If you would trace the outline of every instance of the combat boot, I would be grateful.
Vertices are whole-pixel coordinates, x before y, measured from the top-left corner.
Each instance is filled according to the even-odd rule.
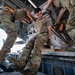
[[[8,51],[4,50],[1,50],[0,53],[0,63],[2,63],[4,61],[5,57],[5,56]]]
[[[25,64],[21,62],[24,62],[22,61],[14,59],[16,58],[10,57],[9,56],[8,60],[15,65],[16,69],[23,69],[25,66]]]

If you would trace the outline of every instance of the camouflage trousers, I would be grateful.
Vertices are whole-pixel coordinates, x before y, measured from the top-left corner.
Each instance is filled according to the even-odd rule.
[[[6,31],[7,33],[7,37],[1,50],[6,50],[4,51],[10,52],[10,49],[13,45],[17,37],[17,32],[13,31],[10,29]]]
[[[22,55],[21,53],[19,60],[21,61],[22,65],[23,63],[27,68],[28,66],[29,70],[31,70],[33,72],[38,71],[38,70],[40,66],[42,55],[42,48],[45,42],[46,43],[48,39],[48,33],[42,33],[44,34],[39,34],[33,37],[26,45],[23,49]],[[29,58],[31,54],[32,52],[32,55],[30,59]],[[28,61],[28,59],[29,59],[29,60]]]
[[[6,50],[4,51],[8,50],[6,51],[10,52],[10,49],[13,45],[18,35],[17,32],[16,24],[11,22],[10,20],[10,16],[6,15],[0,15],[1,22],[0,27],[7,33],[7,37],[1,50]]]
[[[69,36],[75,41],[75,12],[71,12],[68,19],[66,26],[66,30]]]

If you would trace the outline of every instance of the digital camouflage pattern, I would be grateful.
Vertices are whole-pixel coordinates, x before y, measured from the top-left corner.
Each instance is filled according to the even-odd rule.
[[[5,30],[5,31],[7,34],[7,38],[1,50],[6,50],[10,51],[10,49],[13,45],[17,37],[17,33],[16,24],[10,21],[10,12],[8,10],[8,14],[4,15],[5,14],[0,14],[0,16],[1,24],[0,24],[3,30]]]
[[[16,20],[20,20],[26,17],[27,16],[26,11],[27,9],[26,8],[22,8],[22,9],[15,10],[15,18]]]
[[[10,21],[10,16],[11,16],[11,14],[8,9],[5,8],[2,9],[6,10],[7,12],[4,13],[4,11],[0,12],[0,20],[1,20],[1,24],[0,24],[2,28],[4,29],[8,36],[2,48],[2,50],[9,50],[10,51],[10,49],[13,45],[17,37],[19,35],[17,34],[17,27],[16,27],[16,23],[14,23]],[[23,18],[26,17],[26,9],[25,8],[24,9],[18,9],[18,10],[16,10],[15,18],[16,18],[16,20],[18,20]],[[4,14],[3,13],[4,13]]]
[[[68,18],[66,26],[66,30],[70,37],[75,41],[75,0],[66,0],[62,1],[64,0],[58,0],[62,3],[61,4],[63,7],[68,9],[70,14]]]
[[[22,65],[25,64],[23,65],[27,67],[33,72],[34,72],[38,70],[39,69],[42,57],[42,48],[45,42],[46,43],[48,40],[48,35],[47,26],[51,24],[50,23],[49,19],[43,18],[42,20],[36,21],[37,27],[39,26],[40,28],[41,29],[38,34],[31,39],[26,45],[23,49],[23,50],[22,54],[21,54],[19,59]],[[32,53],[32,55],[30,60],[27,59],[29,58],[31,51]],[[39,24],[41,25],[38,25]],[[40,27],[40,26],[41,26],[42,27]],[[28,62],[28,63],[27,64],[27,62]]]
[[[12,46],[13,46],[16,39],[18,35],[16,23],[11,22],[10,20],[11,12],[6,8],[1,8],[4,9],[0,11],[0,20],[1,22],[0,27],[4,30],[6,30],[4,31],[8,34],[7,35],[6,41],[5,41],[0,53],[0,63],[2,63],[4,59],[4,57],[8,51],[9,53]],[[16,10],[17,15],[16,13],[15,16],[16,20],[22,19],[22,18],[26,17],[26,9],[20,9]],[[4,12],[4,10],[5,10],[5,11]]]

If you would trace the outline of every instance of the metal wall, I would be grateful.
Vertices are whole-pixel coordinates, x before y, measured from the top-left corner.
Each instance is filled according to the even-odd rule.
[[[42,55],[42,59],[40,67],[38,72],[39,72],[45,75],[75,75],[75,55],[71,56],[68,54],[66,55],[62,53],[64,55],[50,55],[48,54]],[[13,55],[15,54],[11,54],[11,56],[17,59],[18,59],[18,55],[17,54]]]
[[[43,57],[42,62],[39,71],[47,75],[75,75],[75,63],[73,61],[70,61],[68,60],[68,61],[65,61],[66,60],[62,61],[62,58],[61,57],[57,57],[58,59],[55,60],[53,59],[54,58],[50,59],[51,56],[48,56],[47,57],[45,56]],[[66,59],[67,60],[68,58],[66,59],[66,57],[64,59]],[[55,57],[56,57],[56,56]]]

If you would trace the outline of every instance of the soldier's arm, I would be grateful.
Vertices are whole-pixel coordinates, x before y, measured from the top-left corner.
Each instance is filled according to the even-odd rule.
[[[53,1],[54,0],[48,0],[47,4],[46,5],[46,11],[49,11],[49,8],[51,4]]]
[[[35,22],[36,20],[32,15],[30,11],[28,9],[27,11],[27,16],[32,20]]]
[[[24,19],[21,20],[21,21],[26,24],[27,24],[27,21]]]
[[[48,32],[48,36],[47,45],[50,46],[50,45],[51,41],[50,43],[51,37],[51,30],[52,28],[50,24],[48,27],[47,25]]]
[[[61,9],[56,20],[55,25],[59,23],[62,16],[66,10],[66,8],[61,8]]]
[[[49,25],[47,26],[48,32],[48,39],[52,38],[51,37],[51,32],[52,28],[51,25]]]

